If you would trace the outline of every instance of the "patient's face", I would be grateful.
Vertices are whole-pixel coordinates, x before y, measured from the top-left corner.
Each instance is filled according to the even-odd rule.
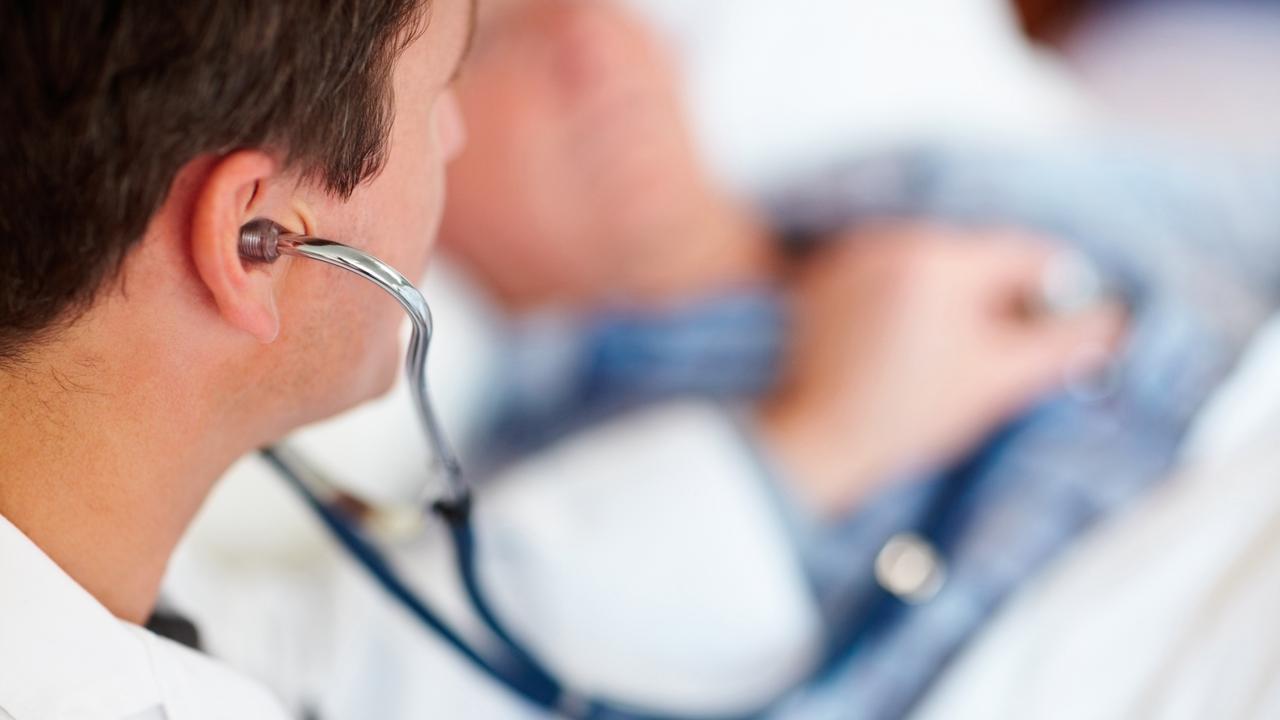
[[[608,1],[578,2],[571,0],[495,0],[501,7],[490,6],[458,92],[469,121],[470,147],[449,170],[450,192],[442,236],[443,245],[509,305],[518,308],[554,303],[581,304],[612,296],[636,264],[663,253],[663,246],[691,242],[689,227],[709,191],[686,130],[677,85],[664,52],[641,24]]]
[[[339,200],[318,189],[302,191],[302,198],[314,222],[313,233],[367,250],[415,281],[423,274],[436,237],[444,203],[445,165],[462,150],[465,134],[451,82],[466,43],[470,26],[470,0],[435,0],[426,29],[402,55],[394,72],[395,114],[387,162],[381,174],[358,188],[348,200]],[[281,339],[289,365],[290,399],[307,398],[311,403],[296,403],[291,423],[321,418],[390,389],[402,361],[397,334],[405,316],[394,299],[368,282],[316,262],[293,261],[281,296]]]

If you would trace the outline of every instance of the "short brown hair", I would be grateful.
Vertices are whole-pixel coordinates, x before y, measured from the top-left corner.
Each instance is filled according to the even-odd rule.
[[[279,154],[292,169],[344,197],[383,167],[393,112],[391,74],[396,58],[420,29],[428,0],[184,0],[166,3],[137,0],[11,0],[0,5],[0,249],[0,362],[14,360],[29,343],[91,301],[96,291],[116,273],[126,253],[141,237],[182,166],[199,155],[260,147]]]

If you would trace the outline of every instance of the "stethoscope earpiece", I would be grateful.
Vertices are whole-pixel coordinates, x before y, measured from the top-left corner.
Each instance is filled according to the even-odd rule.
[[[274,263],[281,255],[279,244],[280,238],[285,231],[280,225],[268,219],[260,218],[248,223],[241,228],[238,248],[240,256],[247,261]]]

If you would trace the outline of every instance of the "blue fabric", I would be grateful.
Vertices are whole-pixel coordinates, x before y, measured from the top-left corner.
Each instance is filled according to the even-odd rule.
[[[1099,519],[1122,510],[1169,473],[1193,417],[1232,367],[1253,331],[1271,314],[1280,284],[1280,173],[1222,164],[1163,160],[1128,147],[1113,145],[1028,154],[995,150],[920,149],[844,164],[789,189],[772,204],[778,224],[810,237],[871,220],[912,217],[986,226],[994,224],[1041,230],[1080,249],[1092,258],[1131,303],[1133,319],[1128,349],[1112,370],[1113,393],[1071,392],[1039,408],[1007,433],[998,448],[986,448],[980,469],[959,479],[951,472],[887,490],[842,522],[821,523],[793,503],[782,480],[774,488],[816,595],[832,629],[859,615],[879,592],[871,568],[882,545],[896,533],[917,530],[935,497],[962,481],[953,510],[960,527],[941,551],[948,566],[947,582],[936,598],[879,622],[845,662],[777,714],[790,720],[901,718],[1008,595]],[[603,412],[683,394],[743,400],[765,393],[776,377],[786,332],[785,308],[775,291],[758,289],[705,302],[685,312],[601,317],[585,327],[579,379],[551,417],[511,412],[502,434],[547,439],[582,418],[597,419]]]
[[[586,426],[637,407],[669,399],[694,397],[728,401],[762,396],[772,388],[780,368],[787,324],[785,305],[780,295],[771,287],[746,287],[704,298],[678,307],[654,310],[618,309],[580,320],[567,339],[561,327],[549,332],[543,317],[516,331],[505,406],[481,446],[491,465],[524,455]],[[551,354],[568,355],[552,360],[561,366],[546,372],[527,372],[525,368],[544,365],[547,352],[540,347],[549,333],[558,348]]]

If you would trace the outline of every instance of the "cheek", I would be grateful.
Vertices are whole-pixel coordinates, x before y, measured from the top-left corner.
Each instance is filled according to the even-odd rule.
[[[362,219],[364,243],[355,242],[405,274],[412,282],[420,279],[435,243],[443,210],[445,185],[444,168],[450,156],[460,150],[465,134],[459,119],[448,101],[438,104],[432,112],[413,113],[411,117],[399,118],[394,131],[387,164],[377,178],[356,192],[362,196],[352,201],[368,209]]]
[[[445,194],[445,165],[461,152],[466,140],[466,131],[458,105],[452,93],[446,93],[437,100],[430,112],[402,116],[393,137],[388,162],[384,172],[368,186],[375,198],[368,204],[374,210],[368,217],[369,251],[394,267],[415,283],[421,280],[434,247],[443,213]],[[364,353],[351,359],[362,376],[356,380],[365,398],[389,391],[402,369],[403,351],[398,341],[399,331],[405,324],[405,315],[396,301],[385,293],[363,293],[365,311],[349,319],[354,323],[353,334],[360,337]]]
[[[283,320],[280,338],[268,348],[279,379],[274,384],[287,400],[286,412],[293,413],[293,424],[302,424],[332,415],[387,391],[398,375],[402,353],[396,335],[401,316],[394,300],[366,281],[338,269],[302,260],[292,260],[285,292],[279,300]]]
[[[450,163],[460,156],[467,144],[468,138],[467,126],[460,102],[455,91],[449,90],[440,99],[437,106],[434,125],[439,146],[445,163]]]
[[[305,260],[293,260],[288,286],[281,299],[286,329],[279,343],[288,347],[288,364],[308,387],[297,389],[299,398],[311,394],[315,406],[306,403],[312,416],[324,416],[388,391],[399,375],[404,354],[398,336],[406,317],[395,299],[369,282],[347,272]],[[379,176],[359,187],[348,201],[339,201],[321,192],[305,197],[318,235],[368,251],[416,283],[422,277],[435,240],[442,211],[444,188],[444,165],[449,155],[458,151],[465,137],[461,122],[447,102],[432,111],[403,110],[398,114],[386,164]]]
[[[366,328],[367,335],[364,339],[365,346],[359,355],[351,359],[360,370],[355,382],[353,404],[386,394],[392,389],[401,370],[404,357],[398,338],[398,329],[402,323],[398,305],[388,296],[384,301],[391,303],[394,313],[389,321],[385,311],[371,317],[377,318]]]
[[[348,280],[355,285],[344,293],[334,293],[328,302],[327,313],[321,321],[329,327],[323,334],[325,343],[336,350],[329,355],[332,367],[319,373],[334,380],[335,401],[344,407],[368,400],[389,391],[395,382],[403,357],[403,350],[398,340],[398,331],[404,321],[404,314],[395,300],[383,291],[352,275]]]

